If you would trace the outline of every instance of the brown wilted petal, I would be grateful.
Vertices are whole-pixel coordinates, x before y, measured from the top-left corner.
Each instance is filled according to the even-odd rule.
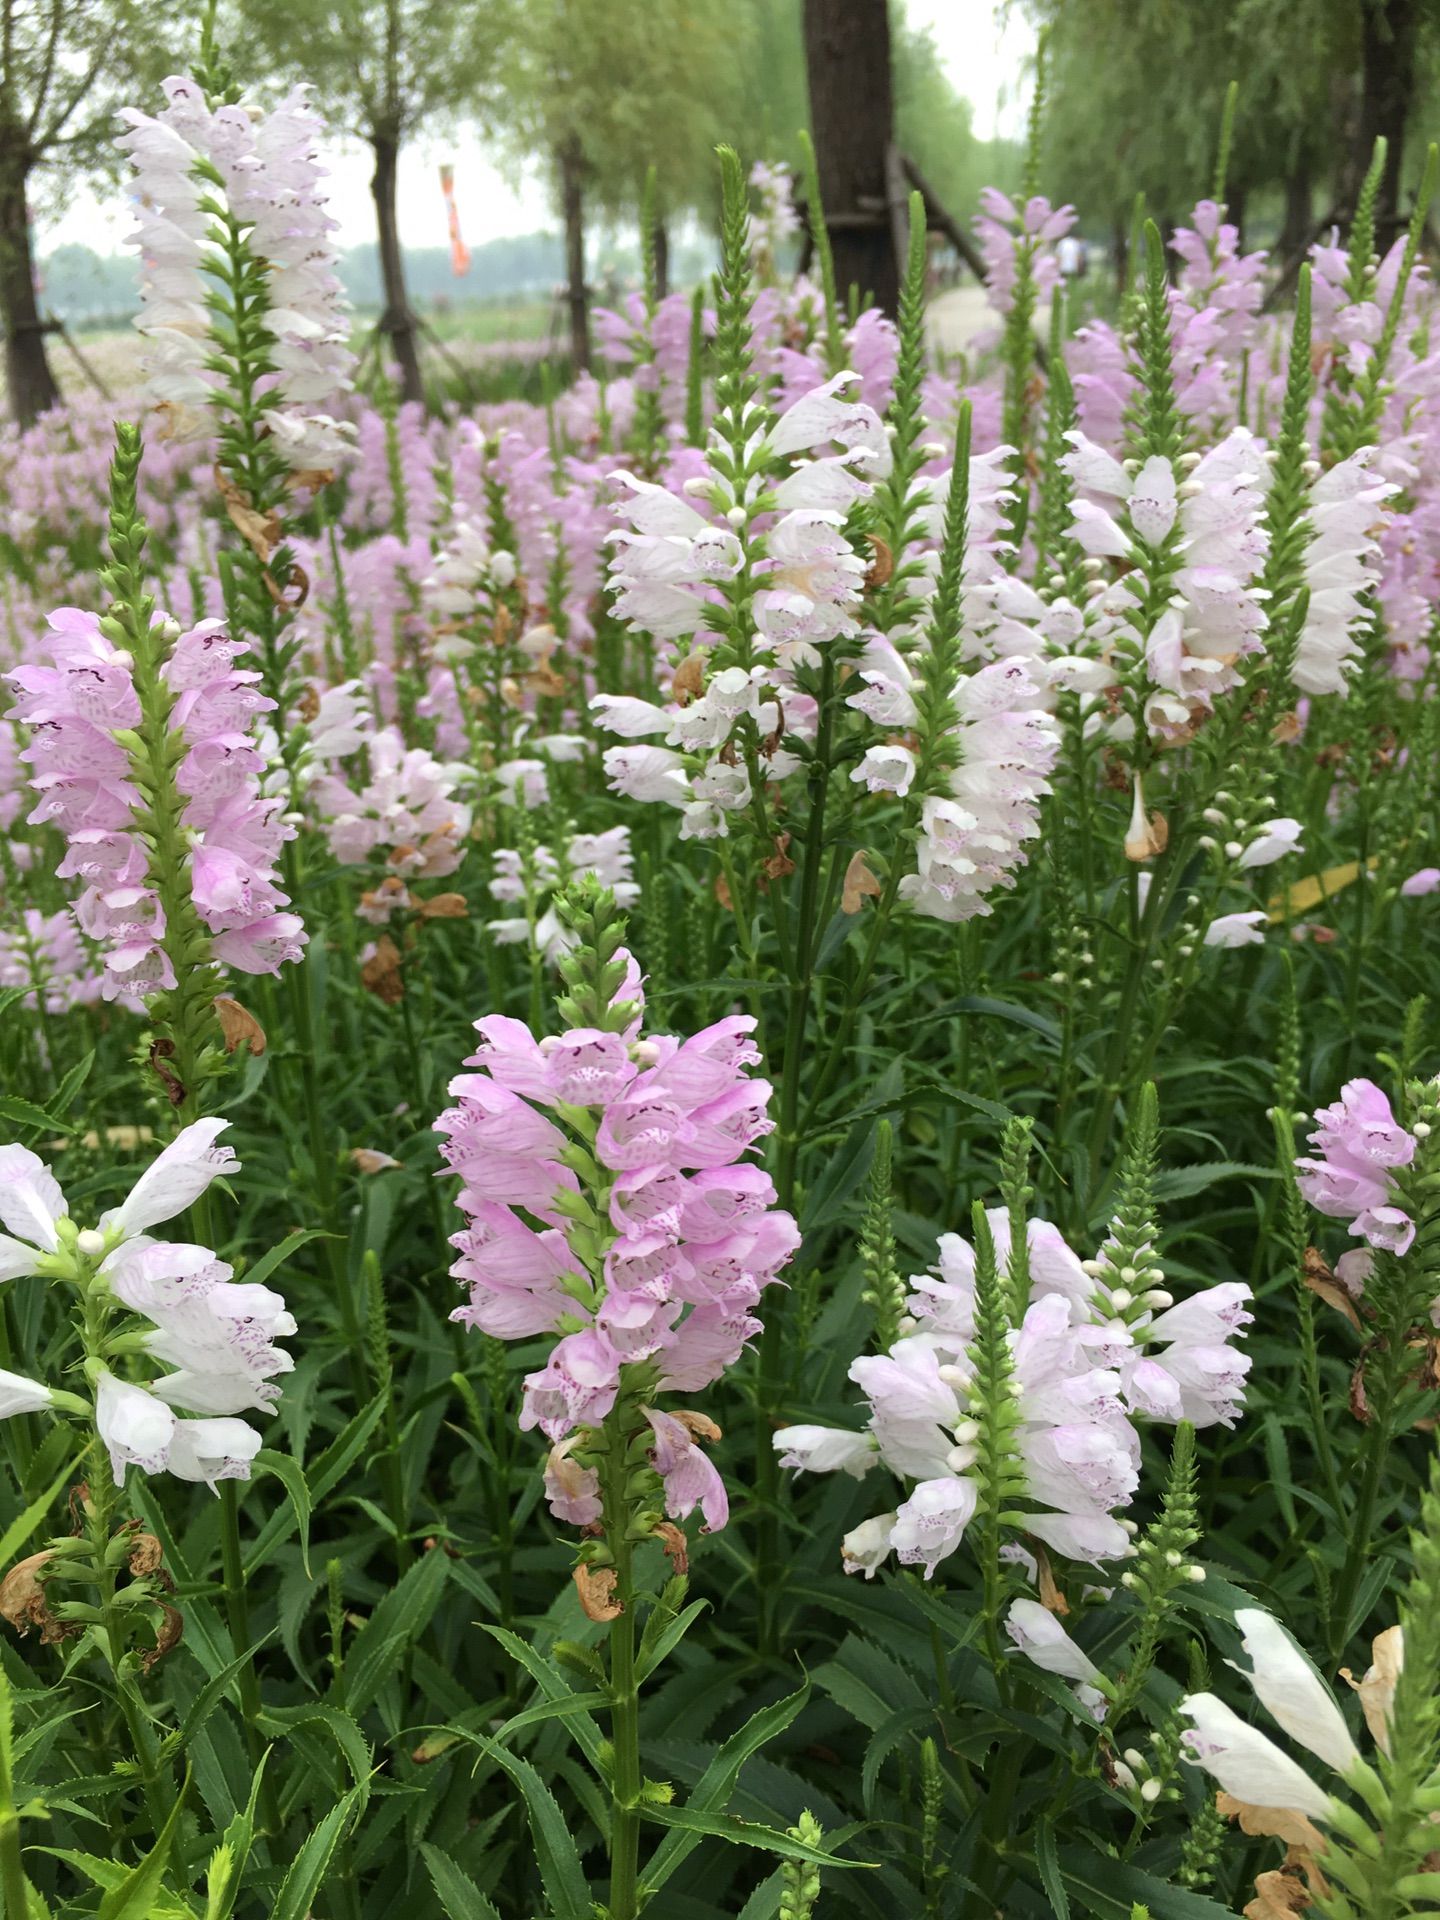
[[[457,892],[446,892],[427,898],[419,903],[418,912],[422,919],[466,917],[468,912],[467,903],[463,895]]]
[[[653,1529],[654,1537],[661,1542],[664,1553],[669,1561],[674,1575],[681,1576],[688,1574],[688,1542],[683,1530],[670,1521],[662,1521]]]
[[[773,880],[785,877],[794,872],[796,863],[789,857],[788,850],[792,836],[787,832],[781,832],[774,837],[774,853],[765,861],[763,869],[767,877]]]
[[[1397,1624],[1381,1632],[1372,1642],[1372,1663],[1361,1680],[1356,1681],[1348,1668],[1341,1670],[1341,1676],[1359,1694],[1361,1709],[1368,1728],[1377,1746],[1388,1756],[1390,1752],[1390,1722],[1397,1682],[1403,1668],[1404,1656],[1403,1629]]]
[[[233,1054],[243,1045],[252,1056],[264,1055],[267,1044],[266,1034],[260,1023],[240,1002],[229,995],[222,994],[215,997],[213,1004],[221,1028],[226,1054]]]
[[[1304,1286],[1331,1307],[1345,1316],[1357,1331],[1363,1331],[1361,1322],[1350,1295],[1335,1279],[1332,1271],[1317,1250],[1312,1247],[1306,1249],[1301,1275]]]
[[[1245,1920],[1290,1920],[1310,1905],[1310,1896],[1302,1880],[1284,1871],[1270,1871],[1259,1874],[1255,1882],[1256,1896],[1243,1910]]]
[[[734,904],[728,883],[723,873],[717,873],[713,883],[714,896],[721,907],[728,911],[734,911]]]
[[[699,697],[703,693],[705,670],[705,659],[702,653],[694,652],[679,664],[672,678],[672,695],[683,706]]]
[[[351,1150],[351,1162],[361,1174],[374,1175],[386,1170],[400,1167],[402,1163],[393,1157],[378,1150],[366,1148],[356,1148]]]
[[[334,479],[334,469],[313,468],[290,471],[285,482],[288,491],[295,492],[303,488],[316,493]]]
[[[400,951],[389,934],[382,934],[375,944],[373,952],[361,965],[360,973],[363,986],[387,1004],[396,1005],[404,996]]]
[[[301,566],[292,562],[284,584],[278,583],[268,569],[262,573],[262,579],[275,605],[293,611],[303,606],[308,598],[310,587],[309,576]]]
[[[141,1657],[142,1670],[148,1673],[170,1651],[179,1643],[183,1635],[184,1622],[181,1613],[175,1608],[163,1602],[158,1602],[162,1616],[161,1624],[157,1630],[156,1644],[154,1648],[144,1652]]]
[[[894,557],[891,549],[885,541],[874,535],[868,535],[867,541],[872,553],[871,563],[865,576],[864,585],[868,590],[882,587],[890,581],[894,570]]]
[[[1226,1819],[1234,1819],[1244,1833],[1252,1837],[1274,1837],[1283,1840],[1287,1846],[1306,1853],[1317,1854],[1325,1849],[1326,1841],[1322,1833],[1307,1817],[1295,1810],[1255,1806],[1221,1791],[1216,1798],[1216,1808]]]
[[[150,1533],[138,1532],[133,1538],[128,1563],[131,1574],[138,1577],[154,1573],[162,1564],[163,1550],[157,1537]]]
[[[614,1568],[598,1568],[580,1564],[574,1570],[574,1580],[582,1609],[588,1618],[597,1622],[610,1622],[624,1612],[623,1605],[613,1597],[618,1575]]]
[[[841,911],[848,916],[860,913],[865,897],[879,897],[884,889],[869,867],[865,850],[859,850],[853,855],[846,869],[842,888]]]
[[[1169,828],[1165,816],[1155,811],[1146,818],[1142,815],[1132,823],[1124,844],[1126,858],[1135,863],[1145,862],[1163,853],[1168,844]]]
[[[149,1063],[164,1085],[171,1106],[177,1108],[183,1105],[187,1097],[187,1089],[169,1063],[175,1052],[174,1042],[167,1037],[162,1036],[153,1041],[149,1050]]]
[[[669,1410],[673,1418],[686,1428],[694,1440],[708,1444],[722,1439],[722,1429],[711,1419],[703,1413],[687,1409],[676,1408]]]
[[[1070,1610],[1068,1601],[1056,1582],[1047,1552],[1042,1544],[1032,1539],[1031,1549],[1035,1555],[1037,1566],[1037,1590],[1041,1605],[1057,1617],[1067,1616]]]
[[[44,1628],[52,1620],[40,1575],[41,1570],[53,1555],[53,1549],[44,1549],[24,1559],[11,1568],[0,1584],[0,1615],[12,1625],[21,1636],[26,1636],[35,1625]]]
[[[562,675],[557,672],[546,655],[537,660],[530,672],[525,675],[525,682],[530,691],[541,697],[558,697],[566,691],[566,683]]]
[[[260,514],[250,503],[249,496],[240,489],[229,474],[218,463],[214,470],[215,481],[230,520],[262,563],[267,562],[281,539],[281,524],[275,512]]]

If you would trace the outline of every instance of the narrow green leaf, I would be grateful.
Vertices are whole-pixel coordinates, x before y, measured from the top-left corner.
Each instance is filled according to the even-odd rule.
[[[189,1781],[188,1774],[163,1829],[150,1853],[103,1897],[97,1910],[96,1920],[156,1920],[166,1865],[181,1817]]]
[[[309,1542],[312,1507],[310,1491],[302,1467],[293,1457],[268,1448],[260,1450],[255,1459],[255,1466],[274,1474],[283,1484],[294,1510],[300,1538],[302,1564],[307,1578],[313,1578],[309,1558]]]
[[[500,1920],[496,1909],[448,1854],[431,1844],[422,1843],[421,1853],[437,1897],[448,1920]]]
[[[525,1641],[507,1629],[486,1625],[485,1630],[495,1638],[536,1683],[547,1700],[567,1701],[575,1697],[575,1689],[569,1685],[564,1675]],[[604,1738],[598,1725],[586,1715],[575,1716],[571,1729],[587,1758],[600,1771]]]
[[[327,1878],[333,1857],[367,1789],[358,1785],[351,1788],[306,1838],[282,1884],[271,1914],[271,1920],[307,1920],[317,1893]]]
[[[448,1563],[443,1552],[437,1550],[423,1556],[381,1600],[351,1646],[345,1661],[345,1704],[352,1713],[360,1714],[373,1702],[387,1678],[395,1671],[401,1655],[424,1633],[445,1585]]]
[[[207,1901],[204,1920],[229,1920],[240,1891],[254,1838],[255,1818],[263,1776],[270,1757],[270,1749],[266,1749],[253,1776],[248,1803],[230,1822],[208,1866],[206,1882]]]
[[[868,1869],[877,1863],[843,1860],[796,1839],[786,1832],[730,1815],[697,1811],[692,1808],[642,1804],[640,1814],[642,1819],[698,1838],[710,1836],[769,1852],[783,1858],[819,1865],[850,1869]],[[653,1876],[647,1870],[646,1883],[653,1886]]]
[[[1071,1906],[1060,1869],[1053,1827],[1043,1819],[1036,1829],[1034,1840],[1035,1859],[1040,1878],[1056,1920],[1070,1920]]]
[[[7,1567],[40,1526],[72,1476],[74,1461],[68,1459],[51,1485],[14,1520],[0,1537],[0,1566]]]
[[[243,1654],[235,1657],[217,1674],[208,1680],[196,1696],[180,1725],[169,1733],[159,1747],[157,1759],[167,1764],[188,1747],[239,1674],[253,1662],[255,1655],[274,1635],[267,1635]]]
[[[289,1234],[283,1241],[269,1250],[243,1272],[240,1277],[247,1282],[257,1284],[264,1281],[296,1251],[305,1244],[316,1239],[328,1236],[320,1229],[297,1229]]]
[[[698,1817],[727,1803],[745,1761],[788,1727],[807,1704],[811,1691],[808,1677],[797,1691],[759,1711],[721,1746],[697,1783],[683,1811]],[[644,1873],[647,1886],[659,1890],[699,1843],[703,1833],[673,1821],[672,1830],[661,1843]]]
[[[557,1802],[533,1766],[491,1742],[482,1742],[488,1755],[511,1777],[524,1798],[542,1883],[555,1920],[592,1920],[592,1902],[576,1844],[565,1824]]]

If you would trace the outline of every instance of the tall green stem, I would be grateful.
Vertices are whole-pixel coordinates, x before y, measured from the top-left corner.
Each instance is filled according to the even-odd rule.
[[[630,1436],[623,1398],[605,1422],[605,1451],[602,1480],[606,1541],[616,1574],[613,1597],[620,1609],[610,1626],[610,1667],[612,1770],[609,1920],[635,1920],[638,1910],[639,1809],[642,1786],[639,1743],[638,1688],[635,1665],[635,1599],[633,1575],[633,1546],[629,1537],[632,1504],[627,1487]]]

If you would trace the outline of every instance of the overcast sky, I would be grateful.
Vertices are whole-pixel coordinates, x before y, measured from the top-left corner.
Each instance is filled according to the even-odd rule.
[[[487,159],[484,144],[476,137],[464,136],[428,148],[418,141],[402,157],[400,172],[402,227],[409,247],[448,245],[446,214],[436,172],[441,161],[453,161],[462,229],[469,243],[545,229],[554,219],[546,185],[536,172],[519,178],[499,172]],[[973,105],[975,130],[982,139],[1020,131],[1025,113],[1023,65],[1034,44],[1026,22],[993,0],[901,0],[910,21],[932,29],[944,69],[955,86]],[[41,221],[38,236],[41,251],[76,241],[103,253],[121,250],[129,223],[123,197],[103,203],[84,193],[76,195],[60,219]],[[336,148],[332,158],[331,210],[339,225],[338,242],[343,248],[375,238],[367,151]]]

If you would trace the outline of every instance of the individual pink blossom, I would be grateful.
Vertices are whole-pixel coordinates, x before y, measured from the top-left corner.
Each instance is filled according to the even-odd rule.
[[[1339,1101],[1315,1113],[1317,1129],[1308,1137],[1317,1154],[1296,1160],[1297,1183],[1304,1198],[1320,1212],[1348,1222],[1348,1230],[1371,1246],[1403,1255],[1414,1241],[1415,1225],[1407,1210],[1395,1204],[1394,1170],[1410,1165],[1418,1145],[1415,1135],[1399,1124],[1383,1091],[1368,1079],[1355,1079],[1343,1087]]]

